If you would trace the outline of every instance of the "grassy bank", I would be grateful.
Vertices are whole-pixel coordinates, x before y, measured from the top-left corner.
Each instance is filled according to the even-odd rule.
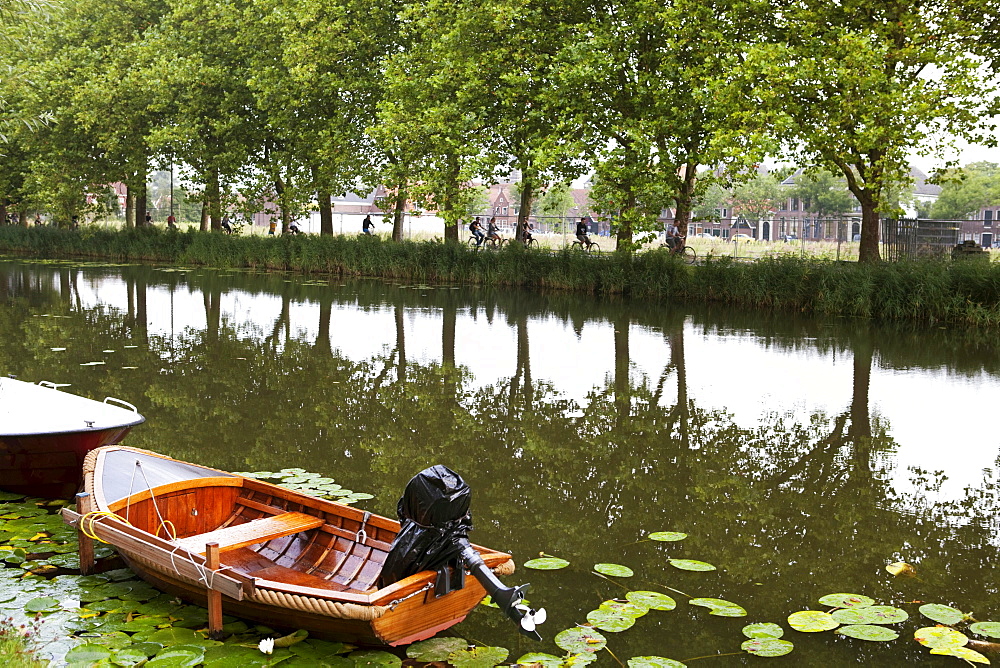
[[[866,265],[790,257],[764,258],[754,262],[735,262],[728,257],[689,267],[663,251],[594,257],[575,251],[534,251],[513,244],[500,251],[477,251],[461,245],[432,242],[390,242],[375,237],[319,236],[265,237],[145,229],[113,230],[92,228],[80,231],[4,226],[0,228],[0,251],[47,257],[99,258],[119,262],[158,262],[377,277],[430,282],[471,283],[568,290],[599,294],[622,294],[658,301],[715,301],[757,308],[784,309],[826,315],[994,326],[1000,325],[1000,264],[971,262],[915,262]]]
[[[32,638],[32,632],[38,630],[31,626],[18,626],[9,618],[0,619],[0,662],[7,668],[43,668],[48,665],[48,662],[38,657],[35,651]]]

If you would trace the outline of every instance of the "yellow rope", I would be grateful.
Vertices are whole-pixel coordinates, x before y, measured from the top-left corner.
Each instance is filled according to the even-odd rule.
[[[155,535],[159,537],[160,528],[164,530],[165,538],[174,543],[177,539],[177,531],[173,521],[162,519],[160,524],[157,528]]]
[[[104,517],[109,517],[122,522],[130,526],[132,526],[128,521],[115,513],[107,511],[91,511],[82,516],[79,522],[82,533],[89,538],[108,544],[108,542],[97,536],[94,529],[94,524]]]

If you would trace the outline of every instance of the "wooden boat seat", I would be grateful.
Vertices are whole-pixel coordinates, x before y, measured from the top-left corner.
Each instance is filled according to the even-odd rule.
[[[324,519],[297,512],[288,512],[251,521],[180,539],[176,542],[180,547],[194,554],[205,554],[206,543],[217,542],[221,552],[264,542],[319,527],[324,524]]]

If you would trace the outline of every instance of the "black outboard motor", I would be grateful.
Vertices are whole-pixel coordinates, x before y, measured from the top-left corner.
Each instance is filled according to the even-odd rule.
[[[379,586],[383,587],[424,570],[437,570],[435,596],[441,596],[463,587],[466,568],[478,580],[495,603],[516,623],[522,633],[536,640],[542,640],[534,627],[545,619],[544,608],[536,611],[521,603],[529,584],[516,587],[506,587],[485,564],[478,552],[468,541],[468,532],[473,529],[470,511],[471,489],[459,475],[442,465],[436,465],[419,473],[409,481],[397,507],[401,529],[392,545],[379,578]]]

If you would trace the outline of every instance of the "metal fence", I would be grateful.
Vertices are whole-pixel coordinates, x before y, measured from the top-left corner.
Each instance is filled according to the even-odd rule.
[[[887,218],[882,220],[881,240],[883,258],[890,261],[947,256],[959,242],[963,225],[973,221],[929,220],[902,218],[893,219]]]

